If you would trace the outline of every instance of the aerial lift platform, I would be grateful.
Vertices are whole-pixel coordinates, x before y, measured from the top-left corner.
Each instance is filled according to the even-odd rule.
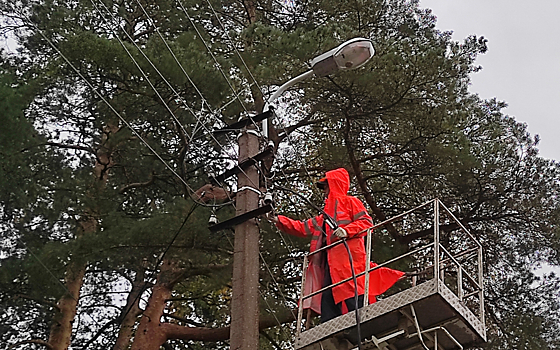
[[[309,320],[303,324],[303,301],[352,278],[307,295],[300,296],[295,350],[339,350],[360,349],[402,350],[429,349],[440,350],[463,349],[486,341],[484,309],[482,246],[468,230],[441,201],[435,199],[376,225],[368,231],[366,238],[367,259],[371,261],[371,246],[372,236],[382,230],[393,229],[419,238],[412,240],[410,251],[366,270],[366,291],[369,284],[369,271],[383,267],[414,270],[409,279],[399,281],[387,294],[394,293],[368,305],[367,297],[359,313],[361,339],[358,339],[356,316],[354,311],[315,326]],[[309,257],[320,250],[305,256],[302,284],[305,285],[305,274]]]

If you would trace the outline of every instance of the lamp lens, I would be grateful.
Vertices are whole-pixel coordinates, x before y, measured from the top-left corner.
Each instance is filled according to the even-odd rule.
[[[340,69],[355,69],[360,67],[364,65],[372,57],[374,53],[374,49],[372,43],[369,41],[366,40],[362,41],[358,41],[347,45],[342,48],[338,52],[334,54],[334,59]]]

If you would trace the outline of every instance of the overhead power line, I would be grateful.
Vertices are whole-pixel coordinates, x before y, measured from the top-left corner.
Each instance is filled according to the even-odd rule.
[[[162,163],[169,171],[179,179],[192,194],[196,193],[187,182],[163,159],[159,153],[152,148],[149,144],[132,126],[107,100],[93,85],[70,61],[43,32],[42,30],[32,23],[31,24],[34,28],[74,71],[88,86],[110,109],[131,131]],[[213,207],[213,205],[209,205],[205,203],[199,202],[193,197],[193,201],[197,202],[199,205],[207,207]]]
[[[178,0],[179,5],[185,14],[198,35],[201,40],[213,59],[218,69],[228,84],[233,93],[237,96],[241,106],[242,106],[246,113],[248,113],[245,104],[241,99],[239,94],[231,83],[221,66],[217,59],[199,30],[191,16],[188,13],[181,0]]]
[[[207,0],[207,2],[209,6],[221,27],[224,33],[228,39],[231,45],[234,49],[237,55],[241,61],[251,78],[256,85],[260,92],[263,97],[265,96],[263,90],[255,78],[245,61],[241,55],[237,47],[231,38],[228,32],[213,6],[209,0]]]
[[[119,25],[119,26],[132,43],[169,88],[178,99],[196,119],[200,125],[225,154],[229,153],[226,149],[215,137],[212,132],[193,110],[165,77],[153,62],[136,43],[127,31]],[[138,3],[145,15],[152,24],[156,32],[171,54],[175,61],[199,95],[211,112],[211,115],[217,118],[216,113],[212,109],[200,90],[192,80],[163,36],[141,3]],[[166,101],[160,95],[155,87],[151,82],[149,78],[117,34],[111,29],[114,35],[125,50],[131,59],[160,99],[167,108],[178,125],[187,133],[182,125],[168,106]],[[211,175],[216,183],[219,184],[227,193],[227,189],[216,178],[216,171],[213,171]],[[110,15],[115,22],[118,22],[112,13],[101,0],[101,4]],[[91,2],[107,23],[108,22],[98,6],[91,0]],[[231,149],[236,150],[230,139],[229,140]],[[254,187],[258,188],[257,184],[252,183]],[[192,142],[192,136],[190,141]],[[220,119],[219,121],[223,123]]]

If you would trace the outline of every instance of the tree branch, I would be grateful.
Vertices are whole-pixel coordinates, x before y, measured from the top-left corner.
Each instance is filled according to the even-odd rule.
[[[387,219],[385,214],[376,204],[367,187],[366,181],[364,179],[362,174],[361,165],[357,160],[354,151],[350,138],[351,124],[350,120],[347,115],[346,122],[346,126],[344,130],[344,137],[349,158],[352,167],[357,179],[358,184],[365,198],[367,203],[371,209],[375,217],[381,222]],[[388,231],[394,239],[399,239],[401,236],[393,225],[389,223],[386,227]]]
[[[90,147],[83,146],[77,145],[67,144],[51,142],[48,142],[44,145],[51,146],[60,148],[71,149],[80,150],[92,153],[93,154],[95,154],[95,151]]]
[[[202,275],[210,275],[210,273],[225,269],[229,269],[233,266],[230,264],[213,264],[215,265],[202,266],[187,268],[183,269],[183,272],[179,273],[176,277],[169,282],[169,285],[174,285],[180,281],[188,277]]]
[[[36,298],[22,294],[18,294],[14,296],[15,299],[20,298],[36,302],[40,304],[41,304],[53,307],[53,308],[58,309],[58,308],[57,304],[51,301],[43,299]]]
[[[38,144],[22,149],[21,152],[24,152],[28,151],[33,148],[38,147],[45,146],[49,146],[67,149],[72,149],[89,152],[89,153],[96,154],[95,150],[94,150],[90,147],[78,145],[67,144],[52,142],[48,142],[44,143]]]
[[[230,327],[213,328],[197,327],[190,327],[177,325],[177,324],[166,323],[161,325],[166,335],[168,340],[175,339],[201,341],[208,341],[213,342],[227,340],[230,336]],[[285,315],[282,315],[277,319],[269,315],[262,317],[259,322],[259,331],[281,324],[294,321],[295,320],[291,312],[286,312]]]
[[[283,128],[281,133],[278,134],[279,142],[280,142],[285,138],[288,136],[297,129],[301,127],[316,124],[325,121],[325,118],[321,119],[311,120],[311,116],[308,116],[297,123],[293,125]]]
[[[115,319],[108,322],[100,328],[96,334],[84,345],[82,349],[87,349],[93,342],[97,340],[97,338],[103,334],[107,328],[108,328],[112,325],[117,324],[117,320]]]
[[[119,193],[122,194],[127,191],[134,188],[145,187],[146,187],[152,184],[155,180],[156,177],[153,172],[150,176],[149,180],[145,182],[132,183],[124,186],[119,190]]]
[[[278,350],[282,350],[282,347],[268,334],[265,330],[261,330],[263,331],[260,331],[260,334],[264,336],[271,344],[274,348]]]
[[[45,346],[48,349],[53,350],[53,346],[49,343],[43,340],[39,339],[32,339],[30,340],[20,341],[20,342],[13,344],[8,347],[8,349],[12,349],[20,345],[27,344],[36,344]]]
[[[433,234],[434,231],[433,226],[423,230],[417,231],[407,235],[403,236],[398,236],[397,239],[401,244],[408,244],[417,239],[424,237],[428,235]],[[445,232],[450,232],[455,230],[461,227],[455,223],[446,225],[440,225],[440,231]]]
[[[204,327],[204,325],[188,319],[176,316],[171,314],[166,313],[162,313],[164,317],[168,317],[195,327]],[[170,299],[167,299],[166,301],[170,301]],[[171,300],[175,300],[173,299],[171,299]]]

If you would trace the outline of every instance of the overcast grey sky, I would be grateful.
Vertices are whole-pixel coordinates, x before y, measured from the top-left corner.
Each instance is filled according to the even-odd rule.
[[[485,55],[479,56],[477,63],[483,67],[482,71],[472,76],[471,92],[479,94],[481,98],[490,98],[494,97],[507,102],[509,106],[504,112],[519,121],[527,123],[531,134],[539,134],[541,138],[539,146],[541,156],[560,161],[560,46],[557,41],[560,36],[560,0],[420,0],[420,7],[431,8],[438,19],[437,28],[441,30],[452,30],[454,40],[462,41],[466,36],[473,34],[487,38],[489,50]]]

